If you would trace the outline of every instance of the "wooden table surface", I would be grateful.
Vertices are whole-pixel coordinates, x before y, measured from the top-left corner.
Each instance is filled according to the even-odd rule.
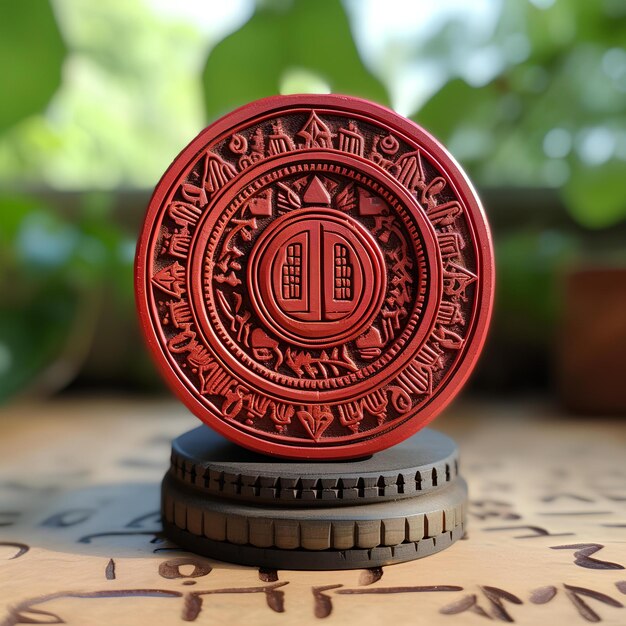
[[[0,625],[65,623],[73,625],[196,624],[381,624],[486,624],[493,622],[540,624],[626,623],[626,429],[623,421],[561,417],[541,403],[457,404],[435,423],[437,428],[455,437],[461,448],[461,471],[471,487],[468,536],[442,553],[418,561],[369,570],[314,572],[260,570],[204,559],[180,550],[159,535],[159,482],[168,464],[170,439],[198,422],[172,400],[149,401],[86,397],[16,405],[0,411]]]

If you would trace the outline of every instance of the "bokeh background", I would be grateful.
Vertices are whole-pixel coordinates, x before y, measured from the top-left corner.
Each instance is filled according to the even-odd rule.
[[[137,325],[132,288],[132,266],[136,236],[152,188],[174,157],[206,124],[246,101],[277,93],[334,92],[361,96],[389,105],[435,134],[459,160],[478,188],[494,231],[498,281],[495,315],[489,342],[467,392],[491,395],[540,394],[575,412],[626,413],[626,6],[624,0],[338,0],[80,0],[2,0],[0,8],[0,400],[75,392],[166,392],[144,350]]]

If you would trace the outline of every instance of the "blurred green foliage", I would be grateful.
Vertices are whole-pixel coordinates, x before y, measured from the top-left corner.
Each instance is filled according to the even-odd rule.
[[[21,0],[17,2],[0,2],[0,80],[2,99],[0,106],[0,132],[30,115],[42,110],[61,83],[61,66],[66,51],[50,6],[47,2],[39,0]]]
[[[206,58],[206,39],[194,25],[181,18],[166,19],[141,2],[82,0],[56,0],[52,5],[57,12],[53,15],[47,0],[27,0],[23,2],[2,2],[1,7],[47,7],[49,24],[58,33],[57,22],[67,46],[65,60],[43,46],[29,48],[30,42],[13,42],[17,53],[3,51],[2,60],[11,63],[18,85],[32,85],[60,75],[62,68],[64,78],[58,89],[49,91],[36,110],[24,109],[23,119],[0,136],[0,181],[12,186],[47,187],[63,190],[151,188],[175,155],[203,125],[205,120],[199,71]],[[37,60],[38,65],[22,64],[22,49]],[[18,22],[13,37],[19,37],[22,29]],[[12,20],[7,15],[6,27],[11,28]],[[20,107],[17,88],[15,102]],[[3,98],[0,111],[6,106]]]
[[[547,8],[540,8],[529,2],[506,2],[492,43],[499,58],[505,60],[499,72],[485,85],[473,86],[459,78],[448,81],[413,118],[437,135],[463,163],[474,180],[484,185],[527,187],[540,186],[559,187],[566,205],[575,219],[587,227],[596,228],[610,226],[626,217],[626,195],[622,192],[626,168],[626,3],[569,0],[555,2]],[[439,51],[462,33],[462,25],[451,23],[437,35]],[[507,51],[512,42],[518,47],[513,61]]]
[[[177,152],[209,121],[245,102],[280,92],[329,91],[352,94],[385,103],[415,79],[415,70],[437,68],[432,79],[440,86],[410,115],[448,146],[479,186],[557,188],[570,214],[584,227],[599,229],[620,223],[626,215],[623,179],[626,172],[626,6],[623,0],[492,0],[496,26],[485,41],[474,40],[461,13],[448,12],[415,40],[389,39],[386,64],[365,63],[368,42],[353,36],[358,24],[354,17],[366,3],[332,0],[258,0],[249,15],[243,11],[237,27],[225,37],[195,23],[188,6],[163,12],[163,2],[148,0],[134,2],[86,0],[23,0],[0,3],[0,182],[4,189],[0,194],[0,401],[25,388],[57,389],[71,379],[89,351],[98,320],[118,316],[127,327],[134,318],[132,295],[133,230],[144,208],[139,205],[123,226],[113,209],[118,189],[151,188]],[[556,276],[580,251],[579,237],[535,224],[502,232],[497,241],[499,285],[497,331],[505,338],[546,349],[554,328],[557,305]],[[50,190],[80,190],[84,195],[76,212],[62,209]],[[131,354],[120,376],[145,376]],[[195,3],[195,10],[211,16],[218,3]],[[473,57],[475,73],[458,69]],[[395,71],[398,58],[404,58],[404,70]]]
[[[497,296],[501,307],[506,307],[508,313],[502,320],[503,334],[512,337],[521,337],[535,344],[545,345],[552,327],[545,322],[555,318],[560,302],[555,273],[565,268],[578,252],[578,244],[575,238],[555,230],[544,230],[539,232],[531,227],[514,232],[497,242],[498,274],[507,278],[499,281]]]
[[[238,30],[218,44],[209,55],[203,74],[208,119],[212,120],[245,103],[281,92],[283,81],[289,72],[306,71],[305,75],[321,77],[328,86],[328,90],[336,93],[359,94],[384,104],[388,103],[388,97],[381,83],[370,74],[362,64],[351,34],[349,22],[342,6],[337,0],[298,0],[292,1],[274,0],[260,3],[252,18]],[[304,81],[298,85],[306,90],[308,86]]]
[[[134,240],[108,219],[110,195],[92,194],[83,196],[79,215],[72,219],[61,216],[40,200],[26,196],[0,196],[0,291],[2,298],[0,309],[0,403],[25,387],[45,391],[58,388],[72,380],[90,347],[96,322],[103,304],[103,295],[122,303],[125,314],[129,319],[134,313],[131,287]]]

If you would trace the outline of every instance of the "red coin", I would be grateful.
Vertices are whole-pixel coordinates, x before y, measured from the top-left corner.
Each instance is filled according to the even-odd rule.
[[[367,455],[400,442],[430,422],[457,393],[471,371],[482,348],[492,308],[494,276],[492,247],[488,227],[478,198],[459,166],[441,145],[423,129],[384,107],[359,99],[333,95],[298,95],[267,98],[244,106],[209,126],[178,156],[154,190],[138,245],[135,274],[138,310],[147,341],[164,376],[181,400],[204,422],[233,441],[260,452],[291,458],[342,459]]]

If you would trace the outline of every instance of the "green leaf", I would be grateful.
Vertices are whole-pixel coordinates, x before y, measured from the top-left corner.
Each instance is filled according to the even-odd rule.
[[[572,215],[584,226],[591,228],[605,228],[626,219],[626,196],[624,192],[624,181],[626,174],[626,162],[615,159],[601,166],[593,167],[580,165],[574,170],[568,182],[562,189],[562,194],[565,202]]]
[[[445,84],[418,112],[411,117],[415,121],[444,142],[448,142],[453,133],[461,124],[468,125],[483,125],[492,121],[497,114],[498,95],[492,84],[479,88],[472,87],[461,79],[454,79]]]
[[[293,0],[292,2],[266,3],[259,5],[253,17],[239,30],[219,43],[210,54],[203,73],[207,114],[211,120],[247,102],[279,93],[281,81],[289,70],[304,70],[318,76],[328,84],[333,92],[365,97],[386,104],[388,97],[381,83],[370,74],[362,64],[352,37],[348,20],[339,0]]]
[[[61,81],[61,68],[65,50],[50,4],[47,0],[0,1],[0,92],[2,96],[0,103],[0,132],[19,121],[43,109],[59,86]]]

